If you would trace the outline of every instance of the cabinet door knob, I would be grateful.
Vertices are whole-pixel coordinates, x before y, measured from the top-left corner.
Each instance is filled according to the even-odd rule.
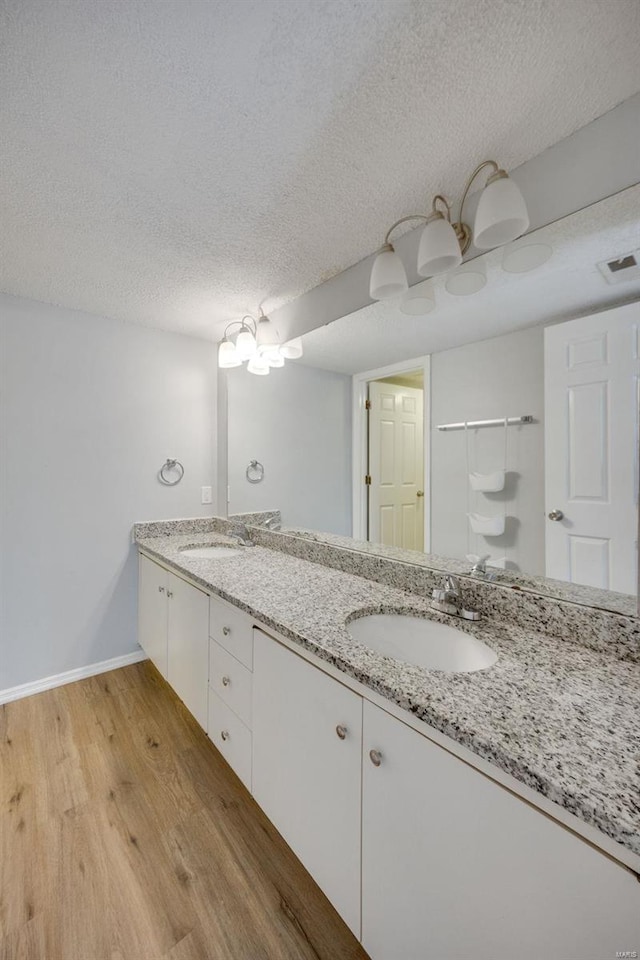
[[[221,732],[221,737],[223,741],[227,741],[229,739],[229,735],[228,731],[224,730],[222,731]]]
[[[347,735],[347,730],[346,726],[340,724],[336,726],[336,733],[339,739],[344,740]]]
[[[165,592],[165,588],[162,586],[158,586],[158,591],[159,593],[163,593]]]
[[[229,677],[227,676],[223,676],[222,679],[222,683],[225,687],[230,685],[231,681]]]
[[[171,591],[167,591],[167,596],[168,598],[172,598],[173,596],[173,592]]]
[[[224,626],[223,629],[223,635],[227,636],[230,634],[231,630],[231,628],[227,626]]]
[[[374,749],[369,752],[370,759],[374,766],[379,767],[382,761],[382,755],[380,751]]]
[[[563,511],[559,509],[553,509],[548,515],[549,520],[554,521],[561,521],[564,517]]]

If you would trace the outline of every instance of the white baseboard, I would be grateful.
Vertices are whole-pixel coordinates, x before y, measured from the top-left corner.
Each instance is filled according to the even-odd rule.
[[[146,653],[140,649],[124,655],[71,670],[58,674],[16,686],[0,690],[0,704],[7,703],[60,686],[122,667],[147,659]]]

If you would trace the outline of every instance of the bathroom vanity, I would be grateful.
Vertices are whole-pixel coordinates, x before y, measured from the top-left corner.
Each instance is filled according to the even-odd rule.
[[[625,657],[623,647],[607,652],[495,617],[454,625],[498,655],[494,665],[468,672],[429,670],[377,652],[349,634],[349,622],[369,614],[406,613],[438,625],[452,620],[431,610],[426,596],[367,578],[332,565],[291,555],[291,538],[253,528],[251,535],[272,545],[233,549],[225,520],[136,525],[140,561],[140,643],[374,960],[409,958],[500,960],[515,955],[534,960],[598,960],[640,948],[640,822],[637,764],[640,666]],[[189,557],[184,548],[227,546],[214,558]]]

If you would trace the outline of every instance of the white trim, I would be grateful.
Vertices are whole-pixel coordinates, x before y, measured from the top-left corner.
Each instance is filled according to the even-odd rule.
[[[0,691],[0,704],[7,703],[57,687],[148,659],[146,653],[141,648],[130,653],[117,657],[70,670],[62,673],[1,690]]]
[[[424,380],[424,480],[429,496],[425,497],[424,522],[424,553],[431,552],[431,424],[430,420],[431,398],[431,356],[427,355],[353,375],[352,383],[352,537],[357,540],[367,540],[367,500],[363,480],[368,470],[368,450],[367,423],[365,407],[368,383],[372,381],[422,368]]]

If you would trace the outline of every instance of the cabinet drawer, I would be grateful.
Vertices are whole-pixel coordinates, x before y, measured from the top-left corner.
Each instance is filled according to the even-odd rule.
[[[210,687],[209,697],[208,735],[229,764],[247,788],[251,791],[251,732],[229,707],[217,695]]]
[[[210,640],[210,687],[234,712],[247,726],[251,728],[252,685],[252,674],[248,669],[214,640]]]
[[[215,597],[210,597],[209,635],[251,671],[253,666],[253,646],[252,621],[249,616],[231,605]]]

